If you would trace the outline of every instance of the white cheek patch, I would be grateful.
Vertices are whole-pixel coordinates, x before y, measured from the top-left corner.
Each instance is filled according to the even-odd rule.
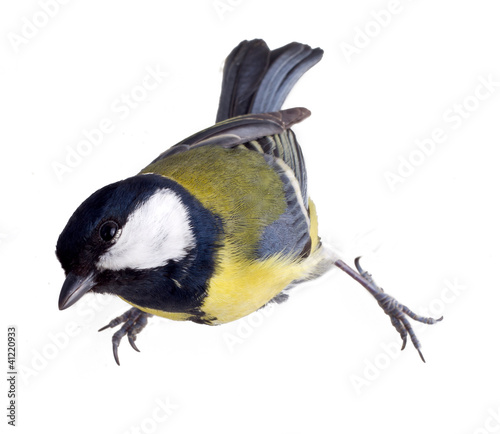
[[[145,269],[163,266],[170,260],[181,260],[195,244],[194,236],[189,224],[188,212],[180,199],[175,193],[169,190],[159,190],[146,201],[130,214],[125,224],[121,229],[121,234],[113,246],[101,256],[97,264],[99,269],[119,270],[127,268],[140,269]]]

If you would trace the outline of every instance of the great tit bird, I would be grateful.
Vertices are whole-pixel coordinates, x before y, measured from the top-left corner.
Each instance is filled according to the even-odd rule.
[[[359,282],[375,297],[401,336],[404,348],[408,334],[423,360],[419,343],[406,316],[431,325],[438,320],[418,316],[383,291],[359,265],[359,257],[355,261],[358,273],[320,242],[315,206],[308,194],[306,169],[301,149],[290,127],[308,117],[311,113],[305,108],[281,109],[283,102],[298,79],[322,58],[323,50],[295,42],[271,51],[263,40],[242,41],[226,58],[216,124],[187,138],[164,152],[136,175],[101,188],[84,201],[72,215],[57,241],[56,254],[66,275],[59,299],[59,310],[69,308],[88,292],[115,294],[134,307],[101,329],[123,324],[112,338],[114,358],[119,365],[118,348],[121,338],[126,335],[134,350],[136,337],[146,324],[149,316],[156,315],[173,320],[187,320],[210,325],[222,324],[239,319],[274,301],[280,302],[287,298],[287,290],[298,283],[319,277],[336,265]]]

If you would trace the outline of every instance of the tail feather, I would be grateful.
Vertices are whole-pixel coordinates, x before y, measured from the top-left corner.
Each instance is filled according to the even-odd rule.
[[[255,94],[259,87],[260,83],[266,72],[269,64],[270,51],[266,43],[262,40],[255,40],[251,41],[243,41],[230,53],[225,62],[221,92],[216,122],[222,121],[237,116],[251,113],[251,107]]]
[[[263,40],[256,39],[251,41],[243,41],[232,51],[226,60],[224,68],[222,87],[216,123],[229,118],[250,113],[265,113],[279,110],[294,85],[304,73],[321,59],[323,52],[320,48],[313,49],[307,45],[294,42],[280,48],[271,51]]]
[[[323,52],[320,48],[312,49],[307,45],[294,42],[272,51],[270,64],[256,94],[251,109],[253,113],[270,112],[280,110],[286,98],[293,87],[303,74],[318,62],[322,58]]]

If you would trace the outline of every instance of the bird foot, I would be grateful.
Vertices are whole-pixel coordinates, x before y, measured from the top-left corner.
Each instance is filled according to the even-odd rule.
[[[123,337],[127,335],[129,342],[133,349],[139,352],[140,351],[135,344],[137,334],[141,332],[147,324],[147,319],[152,315],[142,311],[137,308],[131,308],[123,314],[109,322],[107,325],[98,330],[99,332],[108,328],[112,328],[122,323],[124,323],[118,331],[114,333],[112,338],[113,352],[116,363],[120,365],[118,354],[118,348]]]
[[[407,316],[419,322],[427,324],[434,324],[444,318],[435,319],[428,317],[423,317],[416,314],[407,307],[398,302],[395,298],[385,293],[383,289],[376,284],[370,274],[362,269],[359,263],[360,257],[354,260],[358,273],[341,260],[336,260],[335,265],[345,272],[368,290],[375,298],[380,306],[390,318],[392,324],[399,333],[403,342],[401,350],[405,348],[408,334],[423,362],[426,362],[420,349],[421,345],[410,323],[407,318]]]

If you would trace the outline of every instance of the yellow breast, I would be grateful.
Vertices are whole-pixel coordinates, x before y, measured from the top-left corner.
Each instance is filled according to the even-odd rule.
[[[202,306],[207,318],[216,317],[212,324],[221,324],[241,318],[257,310],[276,296],[293,282],[299,280],[306,280],[316,274],[318,266],[324,259],[319,247],[318,228],[316,210],[313,202],[309,199],[309,206],[311,221],[311,227],[310,232],[312,243],[310,256],[305,259],[293,260],[286,257],[275,256],[264,260],[254,261],[246,261],[239,258],[230,245],[223,248],[221,255],[221,261],[214,276],[210,281],[208,294]]]

